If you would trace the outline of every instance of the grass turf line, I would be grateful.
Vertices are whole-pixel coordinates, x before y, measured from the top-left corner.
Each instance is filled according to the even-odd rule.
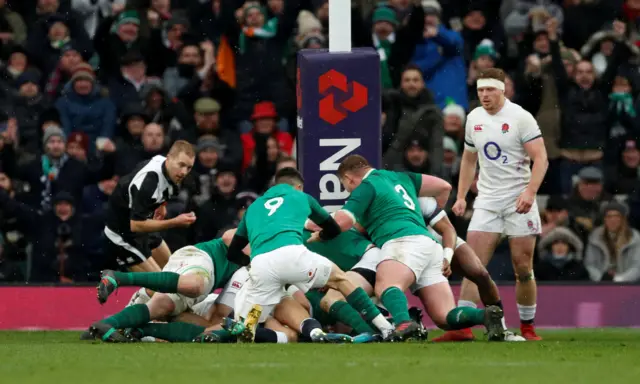
[[[640,376],[640,331],[624,329],[587,329],[540,332],[546,341],[523,343],[490,343],[482,342],[450,344],[419,343],[356,345],[216,345],[149,343],[121,345],[79,341],[79,332],[0,332],[0,382],[5,383],[129,383],[183,383],[209,380],[229,383],[292,384],[392,383],[430,382],[435,383],[459,383],[463,380],[475,383],[601,383],[608,380],[617,383],[637,383]],[[441,333],[433,332],[429,339]]]

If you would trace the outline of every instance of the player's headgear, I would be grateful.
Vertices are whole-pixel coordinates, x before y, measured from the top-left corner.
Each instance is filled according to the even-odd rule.
[[[291,167],[286,167],[276,172],[275,177],[275,183],[278,184],[284,183],[292,185],[302,184],[304,183],[304,179],[300,172],[296,169]]]
[[[486,87],[490,87],[505,91],[505,80],[506,76],[503,70],[496,68],[491,68],[482,71],[479,73],[477,83],[477,88]]]

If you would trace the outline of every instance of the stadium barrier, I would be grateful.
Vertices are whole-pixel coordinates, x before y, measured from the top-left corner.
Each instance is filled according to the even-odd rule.
[[[121,310],[128,302],[135,289],[127,287],[120,288],[104,306],[98,305],[94,286],[0,286],[0,330],[84,330],[90,323]],[[539,287],[536,323],[541,328],[640,327],[640,285],[545,285]],[[500,288],[509,326],[518,326],[518,315],[515,303],[515,291],[513,285],[507,285]],[[410,304],[419,306],[418,300],[410,295]],[[431,321],[425,318],[425,325],[433,327]],[[456,296],[460,287],[454,286]]]

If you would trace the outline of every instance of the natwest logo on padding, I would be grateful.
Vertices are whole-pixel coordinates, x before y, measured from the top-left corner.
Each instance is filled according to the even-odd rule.
[[[320,118],[328,123],[333,125],[337,124],[348,116],[348,112],[356,112],[365,107],[368,103],[368,89],[363,85],[355,81],[349,82],[346,76],[342,73],[335,70],[329,70],[319,77],[319,93],[325,96],[319,101],[319,114]],[[343,96],[338,93],[337,95],[333,88],[337,89],[345,95],[351,91],[351,97],[344,101],[337,103],[336,96]]]

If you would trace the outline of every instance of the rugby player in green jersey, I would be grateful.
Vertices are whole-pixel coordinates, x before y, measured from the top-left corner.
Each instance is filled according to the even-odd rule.
[[[318,235],[322,240],[329,240],[339,235],[341,231],[335,221],[319,204],[315,199],[303,192],[303,179],[299,172],[292,168],[284,168],[277,172],[275,178],[276,184],[250,206],[239,224],[228,251],[228,259],[243,266],[251,263],[249,280],[236,297],[235,316],[245,324],[244,340],[253,338],[258,324],[264,321],[286,294],[284,287],[289,284],[295,285],[304,292],[310,289],[326,287],[334,289],[342,293],[348,303],[354,308],[368,321],[374,324],[386,336],[392,334],[393,328],[372,302],[365,291],[351,283],[344,272],[329,260],[307,249],[303,244],[302,233],[307,217],[322,228]],[[302,334],[315,341],[334,341],[334,335],[325,334],[317,320],[309,318],[301,326]],[[251,249],[251,258],[246,257],[242,251],[248,243]],[[351,341],[340,336],[338,341]]]
[[[221,238],[182,248],[173,253],[162,272],[119,272],[108,270],[104,271],[97,289],[99,302],[104,303],[119,286],[135,286],[148,288],[156,292],[147,303],[131,305],[114,315],[93,324],[89,329],[92,334],[106,341],[128,341],[116,330],[141,327],[150,321],[178,315],[206,298],[209,293],[216,289],[224,287],[232,276],[240,267],[226,259],[227,247],[233,235],[233,231],[227,231]]]
[[[444,206],[452,188],[447,182],[436,177],[412,173],[402,173],[373,169],[364,156],[352,155],[344,159],[338,169],[338,176],[350,195],[344,206],[335,213],[335,220],[344,232],[358,223],[365,228],[375,245],[381,249],[381,260],[377,267],[375,289],[376,295],[392,316],[396,327],[394,337],[403,340],[420,333],[420,326],[410,319],[407,300],[404,291],[410,288],[414,291],[419,287],[425,294],[425,308],[434,322],[443,329],[459,329],[482,324],[487,327],[489,339],[502,339],[503,328],[501,322],[503,312],[498,306],[490,306],[485,309],[465,308],[455,308],[453,294],[447,280],[442,273],[444,253],[442,246],[435,241],[426,226],[419,206],[418,197],[435,197],[440,207]],[[323,240],[317,231],[308,241]]]

